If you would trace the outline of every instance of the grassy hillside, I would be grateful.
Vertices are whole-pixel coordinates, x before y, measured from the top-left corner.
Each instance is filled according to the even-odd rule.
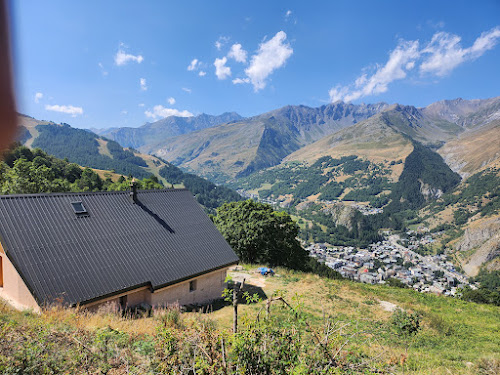
[[[375,163],[397,161],[405,158],[413,149],[412,143],[405,137],[384,123],[381,113],[357,124],[327,136],[291,154],[285,158],[285,161],[300,161],[313,162],[319,158],[325,156],[329,156],[337,158],[354,154]],[[403,168],[392,167],[393,171],[393,179],[397,179]]]
[[[418,293],[411,290],[326,279],[316,276],[279,269],[276,276],[266,278],[256,273],[256,267],[245,266],[243,270],[231,272],[233,280],[245,280],[247,294],[239,308],[239,329],[237,334],[232,333],[232,306],[220,304],[208,313],[180,313],[176,310],[156,310],[152,317],[123,317],[110,307],[94,314],[55,307],[39,315],[14,311],[0,302],[0,373],[89,373],[136,374],[179,373],[190,370],[198,374],[235,373],[304,374],[450,374],[484,375],[497,374],[500,368],[500,307],[481,305],[450,298]],[[415,335],[406,335],[408,324],[407,317],[414,317],[419,324]],[[265,303],[280,296],[290,307],[276,299],[267,310]],[[393,311],[401,308],[403,313]]]
[[[482,169],[494,166],[500,167],[500,120],[496,120],[485,126],[463,134],[458,138],[447,143],[442,147],[438,151],[452,169],[465,177],[468,177]]]
[[[141,148],[141,150],[154,153],[160,157],[193,172],[217,182],[224,182],[233,177],[243,169],[247,167],[251,160],[255,157],[258,146],[258,140],[262,135],[264,128],[261,124],[256,123],[247,128],[244,123],[238,122],[237,123],[225,124],[169,139],[167,147],[165,145],[149,148]]]
[[[19,115],[19,123],[24,135],[21,139],[26,146],[32,148],[38,147],[52,155],[62,159],[66,158],[70,161],[85,167],[89,167],[102,170],[108,170],[125,176],[132,175],[138,178],[145,178],[152,174],[161,179],[155,167],[162,167],[167,164],[159,160],[154,160],[150,157],[122,147],[118,143],[100,137],[89,131],[73,128],[66,124],[57,124],[46,121],[40,121],[24,115]]]
[[[18,146],[4,152],[0,155],[0,194],[28,194],[62,192],[97,191],[105,191],[128,190],[132,179],[126,179],[122,176],[102,171],[96,171],[89,168],[83,168],[76,164],[55,157],[38,148],[32,150],[24,146]],[[154,175],[144,179],[136,181],[139,189],[160,189],[165,188]]]
[[[381,114],[383,121],[394,129],[416,141],[429,145],[439,145],[451,139],[454,139],[459,134],[464,131],[463,127],[451,121],[439,117],[431,119],[426,116],[424,111],[411,106],[396,105]]]
[[[500,97],[483,100],[458,100],[438,102],[424,108],[416,108],[412,106],[379,104],[355,106],[339,102],[316,108],[301,106],[288,106],[257,116],[233,123],[221,125],[144,146],[143,151],[152,152],[176,164],[216,181],[236,180],[285,161],[313,162],[323,156],[340,157],[354,154],[374,162],[393,161],[405,158],[412,150],[411,140],[437,147],[454,140],[459,136],[486,126],[499,118]],[[395,179],[401,173],[401,169],[394,168]],[[476,158],[476,163],[485,161],[485,156]]]
[[[18,194],[60,192],[128,190],[131,179],[109,171],[81,167],[77,164],[50,155],[38,148],[32,150],[24,146],[19,146],[11,149],[0,155],[0,194]],[[156,164],[152,163],[159,159],[151,157],[145,159],[152,164],[152,168],[158,168],[165,185],[163,185],[155,175],[151,175],[147,178],[136,180],[139,189],[160,189],[171,186],[188,188],[195,196],[199,203],[211,212],[216,208],[224,203],[242,199],[236,192],[224,187],[218,187],[214,184],[197,176],[186,174],[176,167],[162,161]]]

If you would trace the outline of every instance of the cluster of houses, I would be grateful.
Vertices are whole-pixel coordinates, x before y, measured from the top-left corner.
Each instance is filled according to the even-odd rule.
[[[453,295],[457,294],[457,289],[469,284],[467,278],[456,270],[453,264],[447,260],[445,255],[422,256],[415,252],[387,241],[372,244],[366,249],[357,249],[353,247],[333,246],[326,244],[313,244],[307,247],[310,256],[317,259],[338,272],[345,278],[372,284],[384,284],[389,279],[396,279],[410,288],[423,292],[428,292],[446,295]]]
[[[363,215],[367,216],[370,215],[374,215],[378,214],[383,213],[383,208],[376,208],[369,205],[357,204],[353,204],[351,207],[355,208],[360,211]]]
[[[428,228],[422,226],[418,231],[410,230],[406,232],[407,238],[403,238],[400,240],[401,244],[410,250],[417,250],[421,245],[425,245],[432,244],[434,240],[431,233],[430,235]]]

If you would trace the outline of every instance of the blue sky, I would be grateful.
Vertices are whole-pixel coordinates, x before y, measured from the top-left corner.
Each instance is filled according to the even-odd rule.
[[[83,128],[101,128],[142,125],[172,114],[187,116],[203,113],[218,114],[234,110],[244,116],[251,116],[290,104],[302,104],[315,107],[337,100],[372,103],[381,101],[424,106],[441,99],[491,97],[500,95],[500,2],[496,0],[475,2],[464,1],[187,1],[48,1],[23,0],[10,3],[14,45],[14,63],[19,111],[36,118],[64,122]]]

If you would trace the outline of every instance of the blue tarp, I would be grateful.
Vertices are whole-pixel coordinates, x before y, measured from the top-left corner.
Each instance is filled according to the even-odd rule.
[[[258,270],[261,274],[265,276],[266,275],[274,275],[274,271],[272,269],[265,267],[259,267]]]

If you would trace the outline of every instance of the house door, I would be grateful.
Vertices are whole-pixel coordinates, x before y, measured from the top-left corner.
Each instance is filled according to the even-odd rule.
[[[0,256],[0,287],[3,287],[3,259],[1,255]]]
[[[123,296],[122,295],[119,299],[120,306],[123,311],[127,306],[127,295]]]

